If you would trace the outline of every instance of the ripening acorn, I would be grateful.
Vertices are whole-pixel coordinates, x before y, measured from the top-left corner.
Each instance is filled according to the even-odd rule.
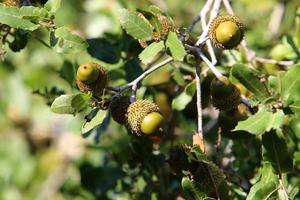
[[[211,83],[210,87],[211,99],[212,104],[217,108],[224,111],[228,111],[237,108],[237,107],[240,103],[241,98],[239,89],[236,86],[229,82],[230,81],[226,78],[221,78],[223,79],[214,79]]]
[[[237,125],[239,121],[243,121],[247,119],[250,114],[246,106],[242,104],[239,104],[237,108],[230,111],[223,111],[219,112],[218,121],[219,125],[221,128],[222,131],[221,135],[231,139],[246,139],[252,136],[254,136],[245,131],[232,131]]]
[[[107,77],[107,73],[105,69],[100,65],[96,63],[89,63],[85,64],[81,64],[78,69],[77,71],[76,78],[76,82],[79,89],[83,92],[91,92],[96,96],[101,94],[107,83],[108,78]]]
[[[212,42],[218,47],[222,49],[231,49],[239,45],[243,38],[244,34],[244,29],[242,24],[237,17],[230,15],[226,15],[228,16],[217,16],[212,22],[209,28],[209,36]]]
[[[127,126],[131,132],[138,135],[145,134],[153,134],[159,131],[162,127],[164,120],[164,119],[161,114],[159,108],[155,103],[150,100],[144,99],[146,100],[139,100],[129,105],[126,116],[127,118]]]
[[[120,124],[125,125],[127,121],[126,116],[127,110],[130,104],[130,97],[126,96],[118,96],[113,98],[110,104],[110,111],[113,119]]]

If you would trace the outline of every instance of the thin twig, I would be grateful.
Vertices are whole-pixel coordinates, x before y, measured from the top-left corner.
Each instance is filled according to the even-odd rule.
[[[206,20],[206,16],[213,2],[213,0],[207,0],[206,3],[200,13],[202,29],[203,30],[207,27]],[[215,56],[214,50],[212,46],[212,44],[210,40],[207,40],[206,43],[208,49],[208,53],[209,52],[212,63],[215,64],[217,63],[216,54]]]
[[[135,97],[135,92],[136,94],[137,87],[140,81],[142,81],[145,77],[158,69],[163,66],[167,64],[173,60],[173,58],[172,57],[168,57],[168,58],[157,64],[153,66],[148,69],[138,77],[136,79],[124,86],[120,87],[120,90],[118,91],[122,91],[127,89],[131,87],[133,92],[133,95],[131,96]]]
[[[257,62],[262,63],[271,64],[285,66],[289,66],[295,64],[294,61],[279,61],[271,59],[264,58],[260,57],[256,57],[254,58]]]
[[[223,76],[213,64],[203,53],[200,49],[197,49],[198,54],[200,57],[207,65],[214,74],[218,79],[223,77]]]
[[[201,75],[200,62],[199,57],[196,61],[196,81],[197,103],[198,122],[198,129],[197,131],[202,140],[203,139],[203,135],[202,118],[202,111],[201,94],[201,81],[200,77]]]
[[[210,17],[209,21],[207,25],[200,36],[197,42],[196,43],[197,47],[198,46],[203,43],[204,39],[207,37],[209,29],[209,27],[214,18],[217,16],[221,5],[221,0],[215,0],[214,3],[213,8],[212,8]]]
[[[273,35],[271,36],[276,36],[280,27],[284,14],[285,10],[285,6],[284,2],[280,0],[280,1],[275,4],[277,5],[275,5],[272,13],[271,16],[268,26],[269,32]]]

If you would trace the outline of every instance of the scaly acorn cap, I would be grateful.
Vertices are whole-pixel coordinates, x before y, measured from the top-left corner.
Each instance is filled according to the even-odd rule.
[[[218,47],[222,49],[231,49],[237,46],[242,40],[244,36],[244,29],[243,25],[239,20],[238,18],[232,15],[228,15],[224,16],[218,16],[214,19],[210,25],[209,30],[209,37],[214,44]]]
[[[20,2],[19,0],[4,0],[0,2],[3,3],[5,6],[10,7],[15,6],[19,6]]]
[[[110,111],[113,119],[120,124],[125,125],[127,121],[126,118],[127,120],[126,116],[127,110],[130,104],[130,97],[126,96],[118,96],[113,98],[110,104]]]
[[[80,65],[77,71],[76,80],[77,85],[81,92],[91,92],[96,96],[101,95],[103,90],[105,87],[107,83],[108,79],[106,70],[100,65],[96,63],[86,63],[88,64],[84,64]]]
[[[141,124],[146,116],[151,113],[156,112],[160,113],[159,112],[159,108],[153,101],[146,99],[142,100],[138,100],[128,106],[126,117],[127,119],[127,126],[131,132],[137,135],[142,135]]]
[[[224,111],[229,111],[235,109],[240,103],[240,99],[241,99],[239,90],[236,86],[229,82],[229,80],[225,78],[220,78],[222,79],[214,79],[211,83],[210,89],[212,104],[217,108]]]

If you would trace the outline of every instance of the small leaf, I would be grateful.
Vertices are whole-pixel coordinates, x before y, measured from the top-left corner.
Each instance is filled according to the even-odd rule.
[[[270,163],[266,162],[263,167],[261,171],[261,177],[259,181],[254,185],[251,188],[246,200],[265,200],[269,199],[270,196],[275,193],[278,187],[279,183],[278,178],[276,174],[274,174],[273,169]]]
[[[61,27],[55,30],[55,37],[58,39],[54,47],[58,53],[77,53],[82,51],[86,49],[88,46],[87,42],[84,39],[77,35],[71,33],[69,29],[65,27]]]
[[[86,94],[81,93],[77,94],[67,95],[62,95],[55,99],[51,106],[51,110],[55,113],[62,114],[75,114],[85,109],[89,100],[91,96],[90,94]]]
[[[281,95],[283,103],[287,106],[295,101],[296,101],[300,100],[300,65],[295,65],[289,69],[281,78]]]
[[[183,74],[179,71],[181,70],[175,69],[174,69],[171,75],[172,75],[172,77],[177,84],[181,86],[184,86],[185,85],[185,81],[183,77]]]
[[[61,0],[48,0],[46,4],[45,3],[44,8],[48,10],[50,13],[54,14],[61,6]]]
[[[137,12],[130,11],[126,9],[121,9],[118,13],[118,15],[121,25],[125,30],[128,34],[137,39],[148,40],[150,40],[152,37],[152,28],[149,22],[139,16]]]
[[[279,128],[282,124],[284,119],[284,115],[282,112],[278,112],[274,113],[266,111],[265,109],[262,109],[254,115],[251,116],[247,119],[243,121],[240,121],[233,131],[238,131],[243,130],[255,135],[260,135],[267,131],[270,131],[271,129],[275,129]]]
[[[172,108],[175,110],[180,111],[184,109],[189,102],[191,102],[192,99],[195,93],[196,89],[195,83],[194,81],[187,85],[183,92],[173,99],[172,104]]]
[[[141,74],[143,73],[143,70],[140,65],[137,58],[129,60],[125,63],[124,68],[125,66],[126,76],[126,80],[129,82],[133,81],[135,79]]]
[[[0,4],[0,23],[8,25],[14,28],[18,28],[31,31],[35,30],[41,26],[36,22],[30,20],[34,19],[39,19],[37,18],[42,17],[46,14],[45,13],[42,9],[29,6],[24,7],[20,8],[16,7],[6,7],[2,4]]]
[[[180,40],[178,38],[175,32],[169,32],[166,42],[166,47],[169,48],[169,49],[174,60],[183,60],[183,59],[186,54],[185,48],[184,47]]]
[[[300,116],[300,100],[298,101],[297,101],[290,105],[289,106],[290,109],[299,116]]]
[[[97,126],[101,124],[107,115],[107,110],[98,110],[97,114],[90,120],[92,121],[87,122],[82,126],[81,130],[82,134],[84,134],[90,131],[96,127]]]
[[[75,69],[74,65],[70,62],[66,60],[67,61],[64,61],[62,68],[60,70],[60,76],[67,81],[70,85],[71,86],[75,85],[74,84],[75,76]]]
[[[143,62],[141,63],[147,64],[154,60],[155,56],[161,51],[164,49],[164,43],[165,42],[161,41],[157,43],[155,42],[152,43],[139,54],[139,59]]]
[[[88,52],[91,56],[96,58],[107,63],[115,64],[119,62],[119,56],[117,53],[117,51],[114,45],[111,44],[107,39],[103,38],[96,38],[92,39],[88,39],[87,41],[88,45],[89,43]]]
[[[273,167],[276,171],[276,173],[280,174],[288,172],[292,170],[293,168],[293,162],[291,158],[288,153],[287,144],[284,138],[280,136],[276,133],[276,130],[272,129],[271,131],[266,133],[262,136],[263,152],[263,159],[271,163]]]
[[[256,73],[247,66],[243,64],[234,64],[231,71],[232,76],[233,76],[249,90],[254,94],[254,98],[262,102],[268,97],[268,93],[264,85],[260,82],[259,77],[256,76]]]

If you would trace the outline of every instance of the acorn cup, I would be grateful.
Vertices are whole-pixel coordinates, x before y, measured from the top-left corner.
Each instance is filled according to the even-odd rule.
[[[126,115],[128,107],[129,107],[130,103],[130,97],[126,96],[118,96],[113,98],[110,104],[110,111],[113,119],[120,124],[125,125],[127,121]]]
[[[239,45],[242,40],[244,36],[244,29],[243,25],[236,16],[228,15],[226,16],[218,16],[214,19],[210,25],[209,30],[209,36],[210,40],[214,43],[215,46],[222,49],[231,49]]]
[[[224,78],[220,79],[214,79],[211,83],[210,87],[211,99],[213,106],[223,111],[229,111],[236,108],[240,103],[241,98],[239,89],[234,85],[230,83],[228,79]]]
[[[162,126],[164,121],[164,119],[160,113],[159,107],[154,103],[150,100],[146,99],[142,100],[138,100],[135,102],[129,105],[126,116],[127,120],[127,126],[129,130],[133,133],[137,135],[145,134],[147,135],[154,134],[160,131],[161,131]]]
[[[4,0],[0,2],[1,4],[2,2],[5,6],[10,7],[15,6],[19,6],[20,2],[19,0]]]
[[[81,64],[78,69],[77,71],[76,80],[77,85],[81,92],[92,92],[94,96],[98,96],[101,95],[108,81],[107,74],[106,70],[100,65],[96,63],[89,63],[85,64]]]

